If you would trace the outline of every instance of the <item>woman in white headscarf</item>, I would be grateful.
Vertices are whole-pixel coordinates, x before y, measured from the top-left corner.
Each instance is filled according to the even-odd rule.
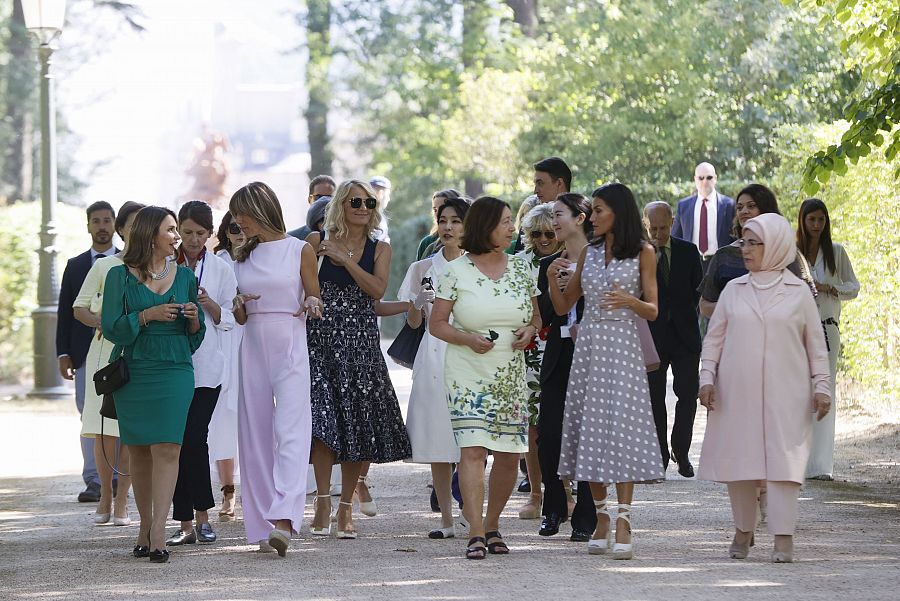
[[[768,484],[768,530],[774,537],[773,562],[793,562],[793,535],[797,513],[797,501],[809,452],[814,414],[820,421],[830,410],[830,372],[825,341],[816,306],[806,284],[785,268],[796,258],[794,234],[786,218],[770,212],[746,222],[740,242],[743,259],[749,273],[730,281],[723,291],[703,343],[699,400],[709,413],[698,478],[727,483],[736,530],[729,552],[732,559],[745,559],[754,540],[758,486]]]

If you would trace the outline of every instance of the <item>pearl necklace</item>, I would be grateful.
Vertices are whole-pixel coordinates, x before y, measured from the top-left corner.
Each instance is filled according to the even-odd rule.
[[[767,284],[761,284],[756,282],[752,276],[750,278],[750,282],[753,287],[758,290],[765,290],[770,289],[780,283],[783,279],[783,275],[779,275],[776,279],[771,282]]]
[[[170,263],[168,259],[166,259],[164,269],[160,272],[158,274],[148,270],[153,280],[161,280],[165,278],[169,272],[170,267]]]

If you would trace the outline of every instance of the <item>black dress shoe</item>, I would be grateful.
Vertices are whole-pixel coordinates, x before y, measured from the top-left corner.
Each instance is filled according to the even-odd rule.
[[[78,502],[84,503],[91,502],[99,502],[101,496],[100,491],[100,484],[92,482],[87,485],[85,490],[80,493],[77,498]]]
[[[177,533],[170,537],[166,542],[166,546],[176,546],[188,544],[195,544],[197,541],[196,531],[193,529],[187,533],[180,529],[179,529]]]
[[[135,558],[144,558],[149,557],[149,546],[136,545],[133,549],[132,553]]]
[[[432,487],[430,498],[430,505],[432,512],[440,512],[440,506],[439,501],[437,497],[436,490]]]
[[[154,550],[149,552],[149,558],[151,563],[164,563],[168,562],[170,554],[167,550]]]
[[[676,458],[676,460],[678,467],[678,473],[682,476],[686,478],[691,478],[695,476],[695,473],[692,465],[690,460],[686,457],[680,459]]]
[[[198,543],[208,544],[213,543],[217,540],[217,536],[209,523],[203,523],[196,530],[196,539]]]
[[[521,493],[531,493],[531,487],[529,479],[526,477],[518,484],[517,491]]]
[[[541,536],[551,536],[556,535],[559,531],[559,526],[564,520],[558,513],[552,513],[546,516],[545,516],[541,524],[538,534]]]
[[[590,532],[574,528],[570,536],[570,541],[577,542],[586,542],[590,540],[592,533]]]

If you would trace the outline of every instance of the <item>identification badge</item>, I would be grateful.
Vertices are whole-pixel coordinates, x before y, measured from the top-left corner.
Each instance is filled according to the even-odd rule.
[[[571,338],[570,330],[569,326],[560,326],[560,334],[561,338]]]

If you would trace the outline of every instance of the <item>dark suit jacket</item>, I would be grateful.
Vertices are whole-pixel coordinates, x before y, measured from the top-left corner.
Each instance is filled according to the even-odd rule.
[[[549,282],[547,271],[550,263],[561,255],[561,251],[542,259],[541,258],[538,277],[538,287],[541,293],[538,298],[538,302],[542,321],[542,326],[550,328],[548,334],[539,378],[542,385],[557,368],[570,369],[574,348],[574,341],[570,338],[562,338],[560,332],[560,326],[566,326],[568,315],[558,316],[553,307],[548,290]],[[584,301],[583,297],[578,300],[576,311],[578,323],[582,319],[584,307]]]
[[[79,293],[85,278],[92,265],[91,251],[89,250],[68,260],[63,274],[58,303],[56,341],[57,355],[67,355],[72,359],[74,369],[80,368],[84,363],[94,331],[74,318],[73,303]],[[108,254],[119,252],[114,247]]]
[[[671,235],[676,238],[691,242],[693,238],[694,218],[694,209],[699,196],[695,193],[691,196],[679,200]],[[718,247],[726,246],[735,240],[731,235],[735,211],[735,203],[733,199],[718,192],[719,198],[717,216],[717,239]]]
[[[671,353],[673,348],[679,347],[698,355],[701,351],[701,340],[697,313],[697,309],[700,296],[697,289],[703,277],[700,253],[691,242],[671,237],[670,275],[668,285],[664,281],[661,274],[657,269],[657,278],[659,311],[657,319],[648,323],[658,352],[662,356],[664,352]]]

